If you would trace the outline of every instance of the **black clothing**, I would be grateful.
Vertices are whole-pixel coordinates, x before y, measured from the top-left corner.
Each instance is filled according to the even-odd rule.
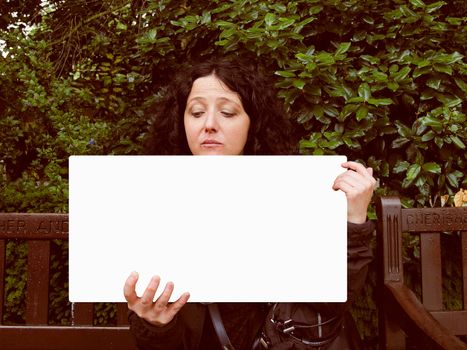
[[[218,350],[220,346],[210,320],[209,314],[205,305],[197,303],[187,303],[170,323],[162,327],[153,326],[137,316],[134,312],[129,312],[130,329],[134,335],[139,349],[144,350]],[[368,244],[374,227],[370,221],[360,225],[348,223],[348,251],[347,255],[348,263],[348,299],[346,303],[320,303],[319,307],[327,309],[331,312],[336,313],[347,309],[357,293],[363,287],[366,277],[368,266],[372,259],[372,254]],[[263,303],[226,303],[219,305],[222,318],[228,335],[236,350],[250,350],[254,339],[265,322],[264,318],[267,313],[267,309]],[[342,350],[349,349],[348,341],[346,332],[343,328],[341,333],[332,344],[331,349],[337,349]]]

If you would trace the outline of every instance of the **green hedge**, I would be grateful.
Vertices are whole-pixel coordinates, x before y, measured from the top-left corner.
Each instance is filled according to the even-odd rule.
[[[144,108],[160,97],[163,87],[185,61],[223,53],[244,56],[265,66],[275,77],[280,99],[284,101],[295,124],[302,154],[343,154],[373,167],[380,186],[376,194],[399,194],[405,206],[439,205],[441,196],[453,194],[466,185],[466,155],[467,133],[466,110],[467,82],[466,37],[467,10],[462,1],[383,0],[211,1],[81,1],[54,2],[33,18],[37,24],[30,30],[9,28],[1,30],[0,35],[5,42],[4,57],[0,59],[0,173],[0,211],[67,212],[67,157],[73,154],[138,154],[149,123]],[[21,313],[21,303],[12,296],[10,315]],[[7,289],[12,291],[20,266],[9,271],[11,278]],[[416,259],[412,248],[415,242],[407,242],[409,259]]]

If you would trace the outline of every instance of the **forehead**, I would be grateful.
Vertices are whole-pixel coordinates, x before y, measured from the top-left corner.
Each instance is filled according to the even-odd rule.
[[[222,99],[227,99],[237,103],[241,104],[241,100],[239,94],[229,89],[218,77],[213,74],[196,79],[193,83],[192,88],[188,97],[188,101],[195,99],[207,99],[211,100]]]

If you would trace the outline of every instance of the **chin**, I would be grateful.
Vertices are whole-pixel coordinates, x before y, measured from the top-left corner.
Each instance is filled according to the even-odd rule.
[[[195,155],[225,155],[224,151],[222,150],[208,149],[210,150],[201,150]]]
[[[202,146],[197,149],[194,153],[196,155],[225,155],[226,153],[226,151],[223,145],[221,146]]]

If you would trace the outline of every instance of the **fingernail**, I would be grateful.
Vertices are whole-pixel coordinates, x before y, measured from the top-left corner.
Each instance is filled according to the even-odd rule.
[[[134,271],[132,271],[130,275],[130,277],[134,278],[138,278],[139,276],[138,272]]]

